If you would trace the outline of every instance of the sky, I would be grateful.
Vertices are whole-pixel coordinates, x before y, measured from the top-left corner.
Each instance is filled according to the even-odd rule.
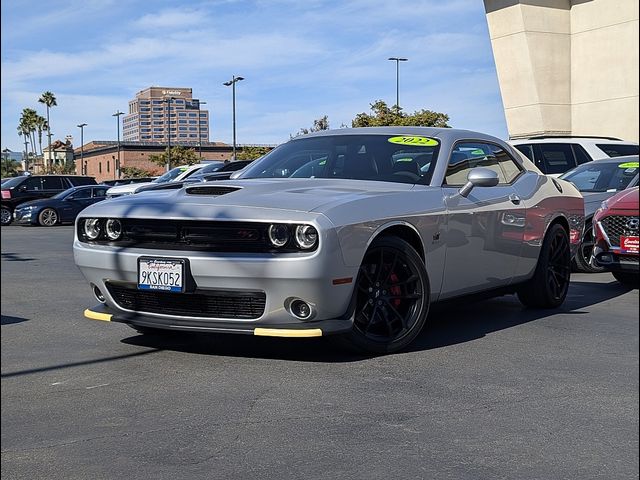
[[[400,106],[409,113],[426,108],[450,115],[450,126],[480,131],[505,139],[507,131],[483,5],[481,0],[302,0],[224,0],[171,2],[160,0],[51,0],[47,1],[1,0],[1,147],[19,151],[25,148],[16,130],[23,107],[35,108],[44,117],[46,108],[36,100],[47,90],[55,94],[58,105],[50,111],[51,130],[55,140],[71,135],[76,146],[80,143],[79,123],[86,123],[84,141],[117,139],[116,110],[128,112],[128,101],[148,86],[189,87],[210,112],[210,140],[232,143],[232,91],[222,84],[234,75],[246,78],[236,85],[237,143],[242,144],[280,144],[326,114],[331,128],[347,127],[358,113],[370,111],[370,104],[379,99],[392,106],[396,99],[396,64],[387,57],[409,58],[399,66]]]

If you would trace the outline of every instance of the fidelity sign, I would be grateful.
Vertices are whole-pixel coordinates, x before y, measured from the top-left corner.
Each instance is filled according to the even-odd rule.
[[[182,93],[181,91],[173,90],[162,90],[162,94],[165,95],[181,95]]]

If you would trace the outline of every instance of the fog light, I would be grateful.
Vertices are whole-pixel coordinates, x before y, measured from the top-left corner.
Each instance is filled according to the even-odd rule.
[[[611,255],[609,254],[602,254],[599,259],[600,261],[607,262],[612,262],[613,259]]]
[[[117,240],[121,237],[122,233],[122,225],[119,219],[110,219],[106,221],[105,228],[105,232],[107,237],[111,240]]]
[[[104,303],[106,302],[106,300],[100,289],[96,286],[94,284],[93,289],[93,291],[94,295],[99,302]]]
[[[295,316],[299,318],[304,319],[308,318],[311,314],[311,307],[305,302],[301,300],[294,300],[291,304],[290,309],[291,307],[291,313]]]
[[[290,234],[288,226],[284,224],[273,224],[269,226],[268,232],[269,240],[275,247],[279,248],[287,244],[290,238]]]
[[[86,236],[89,240],[94,240],[98,238],[101,232],[100,220],[95,218],[91,219],[92,218],[84,220],[84,232]]]

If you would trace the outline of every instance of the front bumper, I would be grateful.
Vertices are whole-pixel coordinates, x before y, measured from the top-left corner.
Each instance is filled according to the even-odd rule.
[[[133,326],[157,328],[169,330],[206,332],[213,333],[230,333],[260,336],[300,338],[317,337],[348,332],[352,327],[352,321],[336,320],[312,321],[303,324],[299,323],[281,324],[270,328],[251,325],[242,325],[232,322],[224,322],[206,323],[191,321],[180,321],[176,322],[170,319],[162,319],[135,313],[120,313],[102,304],[97,305],[84,311],[84,316],[89,319],[127,324]]]
[[[591,264],[601,267],[609,271],[616,272],[624,272],[640,274],[640,270],[639,255],[626,252],[625,253],[621,253],[613,249],[603,249],[597,246],[595,246],[593,251]]]
[[[13,220],[15,224],[29,224],[33,225],[38,223],[37,220],[38,212],[35,210],[15,210],[13,213]]]
[[[313,253],[290,254],[240,254],[139,249],[91,245],[75,240],[73,249],[75,262],[92,287],[97,287],[104,297],[104,311],[111,315],[111,320],[135,325],[167,329],[260,334],[271,328],[298,331],[319,329],[325,334],[351,330],[352,323],[350,316],[352,294],[359,267],[346,266],[343,261],[337,238],[333,230],[325,231],[319,249]],[[199,314],[195,308],[187,314],[170,305],[166,313],[157,308],[161,301],[145,312],[145,307],[130,307],[144,303],[125,303],[113,288],[115,284],[127,285],[136,291],[138,260],[140,256],[185,259],[196,288],[195,292],[200,294],[228,292],[230,296],[259,294],[264,296],[264,309],[251,318],[229,315],[220,316]],[[292,299],[299,299],[311,306],[312,313],[307,319],[300,319],[291,312]],[[178,303],[187,301],[188,294],[178,294]]]

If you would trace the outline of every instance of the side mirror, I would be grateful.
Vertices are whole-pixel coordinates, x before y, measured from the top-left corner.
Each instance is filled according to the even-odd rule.
[[[23,184],[18,187],[18,191],[21,192],[27,191],[27,186],[24,184]]]
[[[474,187],[490,187],[498,185],[499,181],[498,173],[490,169],[481,167],[477,167],[470,171],[467,177],[467,183],[459,190],[459,194],[464,197],[467,197]]]

